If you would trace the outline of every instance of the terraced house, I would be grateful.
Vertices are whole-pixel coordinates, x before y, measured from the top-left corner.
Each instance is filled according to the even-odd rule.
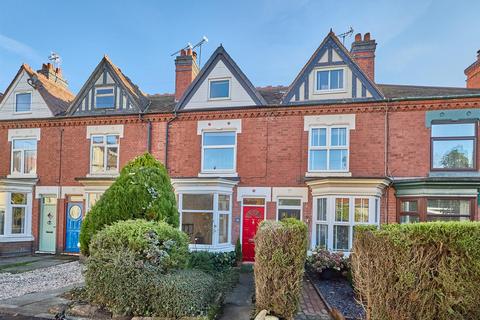
[[[150,152],[167,166],[177,196],[182,230],[189,234],[192,250],[231,251],[239,238],[242,245],[245,260],[254,260],[254,236],[259,223],[265,219],[296,218],[308,223],[311,248],[319,245],[338,251],[349,251],[354,237],[353,226],[360,224],[405,223],[440,220],[479,220],[478,193],[480,186],[477,129],[480,112],[480,58],[465,70],[467,88],[453,88],[382,84],[375,82],[375,42],[369,34],[357,35],[349,51],[331,31],[287,87],[255,87],[222,45],[218,47],[203,68],[199,69],[194,50],[182,50],[175,60],[176,72],[175,93],[163,95],[146,95],[107,57],[103,57],[77,95],[71,94],[60,70],[46,63],[37,73],[24,64],[6,89],[0,104],[0,256],[35,252],[78,253],[78,235],[83,216],[114,180],[125,163],[144,152]]]

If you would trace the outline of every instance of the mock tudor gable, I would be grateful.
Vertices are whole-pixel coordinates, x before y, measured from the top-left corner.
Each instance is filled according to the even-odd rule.
[[[139,113],[144,111],[148,104],[148,100],[144,93],[127,77],[123,74],[121,70],[115,65],[111,61],[107,56],[104,56],[82,88],[71,105],[68,111],[68,115],[85,115],[108,114]]]
[[[230,56],[221,45],[220,45],[212,55],[198,75],[188,87],[176,106],[177,110],[213,109],[220,108],[242,107],[266,105],[266,102],[249,80]]]
[[[282,104],[296,104],[317,102],[330,103],[340,101],[378,100],[383,98],[382,94],[375,84],[365,73],[354,60],[354,58],[340,42],[333,32],[331,31],[326,37],[297,76],[283,97]]]

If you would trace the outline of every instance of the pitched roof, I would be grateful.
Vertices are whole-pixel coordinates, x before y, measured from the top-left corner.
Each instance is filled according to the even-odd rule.
[[[34,75],[38,80],[39,84],[36,88],[42,97],[48,107],[54,116],[64,114],[75,97],[73,93],[66,87],[59,83],[57,83],[53,80],[47,78],[44,74],[34,71],[28,64],[22,64],[14,78],[5,91],[5,93],[0,98],[0,102],[1,102],[6,93],[9,91],[17,79],[24,70],[28,74],[31,79]]]
[[[406,85],[378,84],[378,86],[383,93],[386,98],[414,98],[437,97],[460,96],[480,94],[480,89],[472,89],[457,87],[440,87],[428,86]]]
[[[173,112],[175,108],[175,95],[173,94],[155,94],[153,95],[148,95],[148,98],[150,103],[145,112],[150,113],[164,113]]]
[[[127,93],[130,97],[136,106],[142,111],[148,106],[149,100],[145,94],[141,91],[139,87],[135,84],[123,73],[119,67],[114,64],[106,54],[102,59],[91,74],[89,78],[85,83],[71,104],[67,112],[72,115],[78,107],[79,102],[83,99],[85,95],[94,83],[96,79],[96,75],[100,73],[104,66],[111,71],[112,76],[119,85],[123,86]]]
[[[182,109],[186,105],[198,88],[203,82],[210,72],[220,60],[224,63],[231,73],[236,76],[237,79],[252,99],[257,105],[266,105],[265,101],[250,81],[226,51],[221,44],[214,52],[196,77],[187,88],[178,103],[177,102],[176,110]]]
[[[292,96],[294,90],[301,82],[304,75],[310,73],[311,69],[315,66],[316,61],[318,61],[324,53],[327,48],[327,44],[331,44],[336,49],[338,49],[337,52],[344,61],[365,85],[369,86],[372,95],[374,99],[382,99],[382,93],[376,85],[363,71],[355,62],[354,58],[350,54],[350,53],[339,40],[332,30],[330,31],[316,50],[298,74],[290,86],[288,91],[284,95],[282,102],[283,103],[287,104]]]
[[[288,90],[289,86],[267,86],[265,87],[258,87],[256,88],[257,90],[262,96],[268,105],[279,105],[281,102],[284,95]]]

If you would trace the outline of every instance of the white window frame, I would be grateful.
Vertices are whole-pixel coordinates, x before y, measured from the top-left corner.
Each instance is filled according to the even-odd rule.
[[[279,213],[280,209],[287,209],[300,210],[300,221],[303,221],[303,198],[299,197],[293,197],[283,196],[279,196],[276,201],[276,218],[277,222],[279,219]],[[298,200],[300,201],[300,205],[298,206],[294,206],[280,205],[280,200],[284,200],[285,199],[289,199]]]
[[[86,202],[85,205],[86,208],[85,213],[88,213],[90,210],[91,209],[90,202],[92,195],[98,195],[99,197],[95,203],[98,201],[103,194],[103,192],[86,192],[85,195]]]
[[[4,225],[4,234],[0,236],[0,242],[8,242],[29,241],[33,240],[32,231],[32,191],[17,190],[19,191],[0,191],[0,197],[4,196],[5,205],[4,210],[5,208]],[[24,232],[21,234],[12,233],[12,221],[13,207],[25,207],[25,217]],[[27,200],[25,205],[11,205],[11,197],[13,193],[21,193],[26,194],[26,200]]]
[[[329,126],[313,126],[309,128],[308,147],[308,165],[308,172],[349,172],[350,144],[349,126],[345,125],[333,125]],[[343,170],[330,170],[330,150],[342,150],[347,149],[347,159],[346,168]],[[312,170],[310,166],[310,152],[316,150],[327,150],[327,161],[326,159],[327,166],[327,170]],[[346,146],[331,146],[331,129],[337,129],[346,129]],[[326,129],[326,146],[312,146],[312,133],[314,129]]]
[[[327,249],[333,251],[334,244],[333,243],[333,230],[335,225],[342,226],[349,226],[349,245],[348,243],[349,250],[343,252],[348,253],[352,246],[353,242],[353,227],[356,225],[375,225],[379,226],[379,222],[380,204],[379,197],[362,195],[329,195],[327,196],[319,196],[313,197],[312,214],[312,232],[311,245],[313,250],[316,245],[316,241],[317,225],[327,225]],[[341,222],[335,221],[335,200],[339,198],[349,198],[349,218],[348,222]],[[369,207],[368,222],[354,222],[355,206],[355,200],[360,198],[365,199],[369,199]],[[326,199],[326,220],[324,221],[318,220],[317,213],[318,208],[317,199]]]
[[[214,78],[208,79],[208,88],[207,97],[209,101],[224,100],[230,100],[231,98],[231,78],[227,78],[229,77],[225,78]],[[228,81],[228,96],[226,97],[211,98],[211,83],[213,82],[217,82],[219,81]]]
[[[28,114],[32,113],[33,95],[33,93],[34,92],[26,90],[28,91],[21,91],[15,92],[15,99],[13,108],[14,114]],[[30,110],[28,111],[17,111],[17,96],[21,94],[28,94],[26,93],[30,94]]]
[[[319,68],[315,69],[314,74],[314,93],[317,94],[340,93],[345,92],[347,91],[346,86],[347,83],[346,78],[346,68],[344,67],[328,67],[324,68]],[[321,90],[317,89],[318,87],[318,73],[324,71],[328,71],[329,73],[329,86],[330,88],[331,80],[331,71],[335,71],[338,70],[343,70],[343,87],[338,89],[327,89]]]
[[[120,149],[120,135],[116,133],[111,134],[92,134],[90,137],[90,165],[89,163],[90,171],[90,175],[96,176],[103,175],[117,175],[119,172]],[[99,172],[93,172],[92,167],[93,167],[92,163],[93,159],[93,150],[94,144],[93,139],[96,137],[103,137],[103,144],[101,144],[104,148],[104,161],[103,166],[104,170]],[[106,171],[107,163],[107,150],[108,146],[113,147],[117,146],[117,154],[118,152],[117,159],[116,170],[112,170]],[[107,145],[107,136],[117,136],[118,142],[116,145]],[[99,143],[94,145],[100,145]]]
[[[212,213],[212,244],[189,244],[189,249],[193,251],[200,251],[204,250],[213,251],[230,251],[231,247],[232,231],[232,216],[233,194],[228,192],[196,191],[184,191],[178,193],[178,202],[177,204],[180,217],[180,224],[179,229],[182,230],[183,218],[183,212],[194,213]],[[198,195],[206,194],[213,195],[213,210],[183,210],[183,194]],[[219,219],[221,214],[228,215],[229,219],[228,224],[228,241],[224,243],[219,243]],[[220,211],[218,207],[219,194],[229,196],[229,211]]]
[[[24,149],[22,148],[18,149],[14,149],[14,144],[15,140],[30,140],[35,141],[36,147],[35,146],[36,157],[37,161],[38,159],[38,141],[37,137],[13,137],[11,140],[11,149],[10,158],[11,162],[10,175],[12,177],[18,176],[27,177],[36,177],[37,171],[37,163],[35,163],[35,169],[34,173],[25,173],[25,151],[31,151],[31,149]],[[13,171],[14,165],[14,159],[13,157],[14,151],[21,151],[21,172],[17,172],[19,173]]]
[[[201,137],[202,137],[201,142],[201,173],[210,174],[236,174],[237,162],[237,147],[238,135],[236,130],[203,130]],[[205,133],[225,133],[227,132],[231,132],[235,133],[235,143],[233,146],[234,150],[233,159],[233,169],[208,170],[204,169],[204,163],[205,149],[220,149],[231,148],[233,145],[224,145],[208,146],[204,146],[204,139]]]
[[[104,109],[113,109],[116,107],[116,103],[115,90],[114,86],[102,86],[98,87],[95,87],[95,109],[103,110]],[[113,106],[111,107],[97,107],[97,97],[109,97],[107,96],[112,96],[113,98]],[[98,94],[97,91],[100,90],[104,90],[107,89],[112,89],[112,94]]]

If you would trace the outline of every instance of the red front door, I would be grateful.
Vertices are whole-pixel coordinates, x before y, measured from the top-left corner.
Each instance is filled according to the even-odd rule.
[[[242,245],[242,252],[244,261],[254,261],[255,255],[255,250],[254,237],[258,228],[259,223],[264,220],[264,206],[243,206],[243,222]]]

